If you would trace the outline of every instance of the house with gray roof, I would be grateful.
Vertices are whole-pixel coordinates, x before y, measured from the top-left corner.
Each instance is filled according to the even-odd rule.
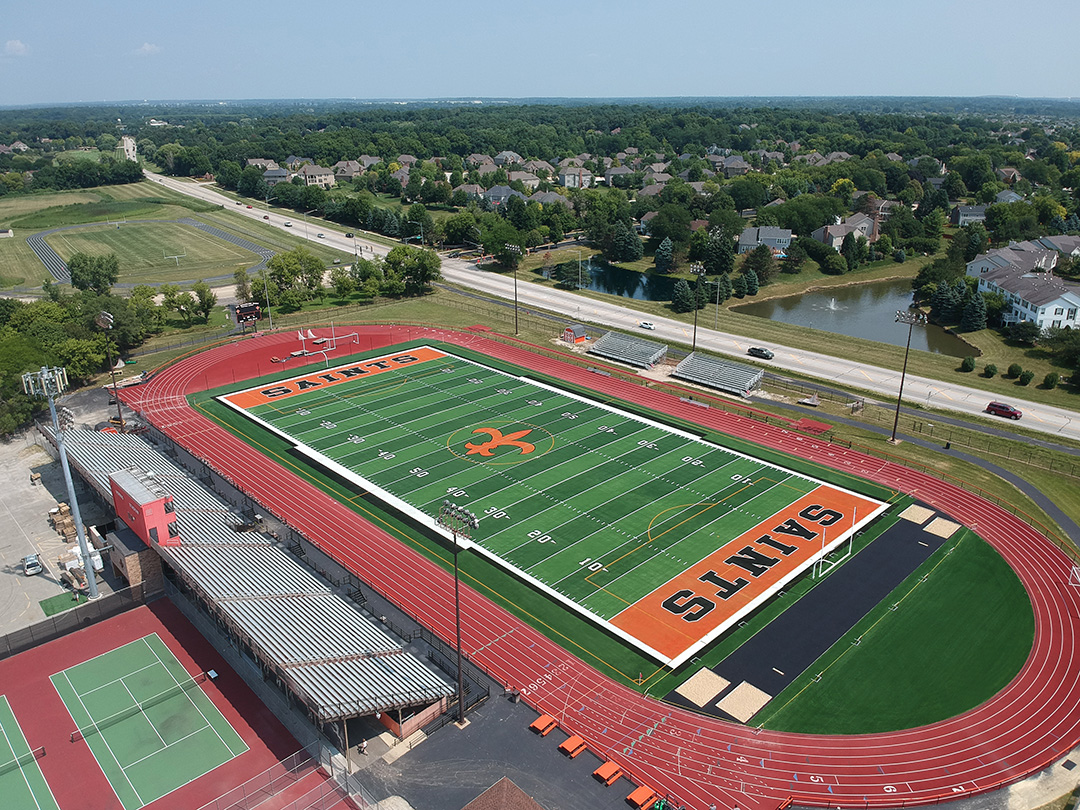
[[[625,166],[620,166],[618,167],[613,167],[606,170],[604,176],[605,181],[608,185],[612,185],[614,179],[618,177],[625,177],[634,174],[633,170]]]
[[[533,159],[522,164],[522,168],[527,171],[537,174],[540,172],[546,172],[549,177],[555,174],[555,169],[548,161]]]
[[[246,166],[252,166],[266,170],[269,169],[278,168],[278,164],[274,160],[266,158],[250,158],[246,160]]]
[[[744,229],[740,235],[737,249],[739,254],[750,252],[760,245],[767,245],[774,252],[785,252],[790,245],[793,237],[792,231],[774,226],[764,226]]]
[[[481,196],[493,205],[498,206],[504,204],[512,197],[517,197],[525,201],[529,200],[525,195],[505,185],[499,185],[491,188],[483,192]]]
[[[956,226],[961,227],[976,222],[985,222],[987,206],[983,205],[970,206],[962,205],[957,205],[952,212],[952,221]]]
[[[380,157],[363,154],[358,157],[357,160],[365,170],[369,169],[373,166],[383,162]]]
[[[505,150],[495,155],[493,162],[498,166],[507,166],[519,164],[523,162],[522,156],[517,153],[510,150]]]
[[[305,164],[314,164],[314,161],[310,158],[302,157],[294,155],[290,155],[285,162],[286,167],[293,171],[297,171]]]
[[[335,186],[336,182],[334,172],[328,168],[316,165],[304,164],[297,173],[303,180],[306,186],[311,186],[316,185],[326,189]]]
[[[1022,201],[1024,198],[1020,195],[1011,189],[1006,189],[999,192],[995,195],[995,203],[1010,203]]]
[[[593,183],[593,176],[591,172],[583,168],[577,167],[565,167],[559,170],[558,179],[559,184],[568,188],[589,188]]]
[[[290,180],[289,172],[285,168],[276,167],[266,170],[263,174],[263,179],[268,187],[273,187],[279,183],[286,182]]]
[[[488,155],[480,153],[472,153],[465,159],[465,163],[470,166],[478,166],[487,163],[494,164],[493,159]]]
[[[1000,293],[1006,299],[1006,309],[1002,314],[1003,323],[1033,320],[1040,328],[1077,328],[1080,324],[1080,286],[1056,276],[1053,271],[1057,261],[1058,251],[1043,249],[1037,242],[1017,243],[976,256],[967,266],[967,275],[978,279],[978,290]]]
[[[537,192],[530,196],[528,201],[539,203],[543,205],[556,204],[560,204],[571,210],[572,204],[568,198],[554,191],[547,191],[545,192]]]
[[[519,181],[530,191],[535,191],[540,182],[539,178],[530,172],[520,171],[512,171],[508,173],[508,178],[510,182]]]
[[[355,176],[363,171],[361,165],[358,161],[350,160],[339,161],[332,167],[336,177],[346,180],[352,180]]]

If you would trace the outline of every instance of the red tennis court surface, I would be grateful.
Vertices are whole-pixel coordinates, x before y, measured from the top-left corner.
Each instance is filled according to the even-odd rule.
[[[685,712],[618,685],[469,588],[462,588],[465,650],[507,684],[519,688],[527,700],[618,763],[636,779],[671,794],[692,810],[710,806],[773,808],[793,796],[798,803],[851,807],[931,803],[989,790],[1037,771],[1065,754],[1080,741],[1080,590],[1068,586],[1071,561],[1049,540],[1016,517],[962,489],[908,468],[741,416],[680,401],[686,391],[673,386],[647,387],[624,378],[617,368],[607,377],[527,350],[526,344],[507,345],[476,334],[417,327],[359,326],[359,351],[375,350],[415,338],[456,344],[717,430],[824,464],[910,493],[980,532],[1014,568],[1031,598],[1037,625],[1033,650],[1019,675],[993,699],[958,717],[917,729],[854,737],[807,735],[760,731]],[[156,374],[148,384],[122,391],[121,396],[147,419],[316,542],[336,559],[448,640],[453,637],[453,579],[449,574],[318,490],[280,468],[187,405],[186,394],[282,370],[269,359],[297,348],[294,331],[220,346],[191,356]]]
[[[0,661],[0,692],[6,695],[32,747],[46,746],[46,756],[36,760],[62,810],[122,810],[122,806],[85,741],[71,742],[70,735],[75,725],[48,676],[152,633],[158,634],[189,672],[215,670],[220,676],[199,686],[246,742],[250,750],[144,807],[153,808],[198,808],[263,772],[297,751],[301,747],[212,646],[167,599],[160,599],[17,655]],[[313,774],[308,780],[325,779],[321,774]]]

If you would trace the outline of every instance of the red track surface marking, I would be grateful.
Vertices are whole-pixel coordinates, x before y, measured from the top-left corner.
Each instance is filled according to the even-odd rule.
[[[850,807],[929,803],[992,789],[1044,768],[1080,741],[1080,606],[1077,589],[1067,586],[1071,561],[1049,540],[1011,514],[955,486],[901,466],[713,408],[705,409],[680,401],[678,396],[606,376],[475,335],[423,328],[372,326],[358,328],[361,351],[417,338],[467,346],[525,367],[912,493],[977,531],[997,548],[1019,575],[1033,604],[1036,631],[1032,653],[1019,675],[994,698],[961,716],[929,726],[892,733],[844,737],[758,731],[685,712],[618,685],[469,588],[463,588],[464,644],[475,660],[505,682],[522,690],[526,699],[640,780],[672,794],[693,810],[709,806],[773,808],[791,794],[801,803]],[[278,370],[269,359],[294,346],[294,333],[287,332],[211,349],[165,369],[142,386],[123,390],[120,395],[147,419],[309,537],[349,569],[448,640],[453,637],[452,576],[302,480],[280,468],[187,405],[184,395]]]

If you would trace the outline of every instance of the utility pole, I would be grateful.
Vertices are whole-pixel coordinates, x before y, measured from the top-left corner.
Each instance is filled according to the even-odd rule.
[[[37,372],[29,372],[22,375],[24,391],[27,395],[47,398],[57,440],[59,455],[67,489],[89,591],[89,599],[95,599],[99,597],[92,560],[88,547],[80,512],[68,463],[64,439],[65,425],[60,422],[55,405],[55,400],[67,387],[68,383],[66,369],[59,367],[43,367]]]

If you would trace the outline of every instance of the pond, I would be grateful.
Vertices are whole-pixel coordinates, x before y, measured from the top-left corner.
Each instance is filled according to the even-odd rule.
[[[912,297],[910,281],[902,279],[853,285],[780,298],[738,305],[733,311],[807,327],[901,346],[905,345],[908,335],[907,326],[895,322],[895,311],[908,309]],[[956,357],[978,354],[970,345],[933,324],[912,329],[911,348]]]

